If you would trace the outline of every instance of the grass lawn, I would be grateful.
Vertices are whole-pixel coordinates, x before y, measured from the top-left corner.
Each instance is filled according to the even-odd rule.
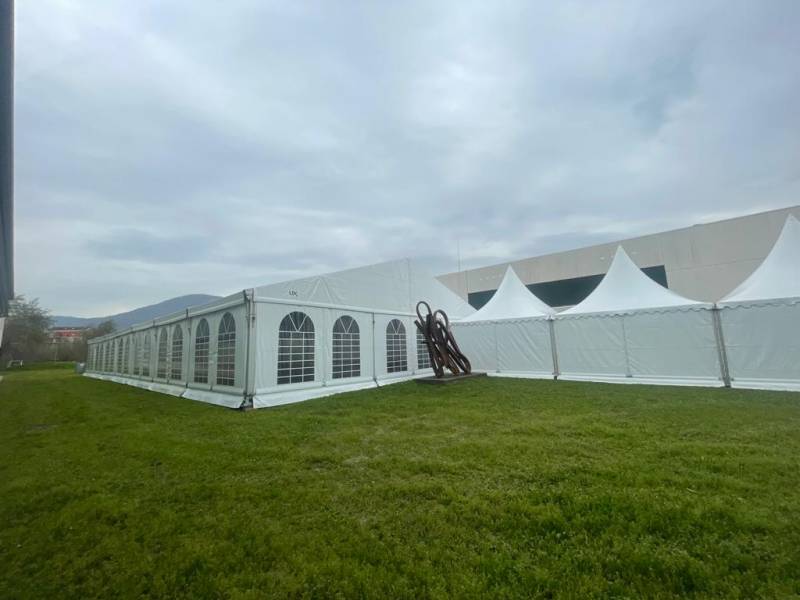
[[[496,379],[475,380],[444,388],[407,383],[272,409],[243,413],[81,377],[66,368],[10,371],[0,385],[0,598],[180,597],[187,598],[337,597],[406,598],[435,597],[795,597],[800,595],[800,394]]]

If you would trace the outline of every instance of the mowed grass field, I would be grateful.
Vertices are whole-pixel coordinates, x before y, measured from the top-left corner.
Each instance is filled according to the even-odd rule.
[[[407,383],[272,409],[243,413],[81,377],[62,367],[6,373],[0,385],[0,598],[300,598],[541,597],[545,598],[792,597],[800,596],[800,394],[517,380],[486,378],[441,388]]]

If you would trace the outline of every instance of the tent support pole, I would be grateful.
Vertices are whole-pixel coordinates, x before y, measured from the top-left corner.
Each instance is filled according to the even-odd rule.
[[[375,387],[379,387],[377,380],[376,350],[375,339],[376,322],[375,317],[375,313],[372,313],[372,360],[373,380]]]
[[[495,372],[500,373],[501,371],[500,366],[498,344],[498,333],[497,331],[498,327],[498,323],[492,323],[492,328],[494,340],[495,358]]]
[[[551,351],[553,367],[553,379],[557,380],[560,373],[559,368],[555,329],[555,320],[549,317],[548,321],[548,325],[551,347]]]
[[[184,334],[184,339],[186,340],[185,349],[183,352],[182,361],[182,373],[184,381],[184,391],[180,394],[183,398],[188,389],[189,375],[189,350],[191,346],[191,330],[189,312],[188,306],[185,310],[185,320],[179,324]],[[184,360],[186,364],[184,368],[183,364]]]
[[[628,343],[626,328],[625,323],[625,316],[624,313],[621,317],[621,324],[623,340],[623,346],[625,358],[626,378],[632,378],[632,374],[630,364],[630,359]]]
[[[727,389],[731,387],[731,380],[721,320],[720,309],[715,305],[711,308],[713,326],[715,337],[721,374],[724,385]]]
[[[246,410],[253,407],[254,385],[253,378],[254,368],[251,368],[251,341],[253,338],[253,331],[255,327],[255,321],[256,317],[255,313],[254,290],[251,289],[242,291],[245,305],[246,331],[244,366],[244,383],[243,400],[241,408]]]

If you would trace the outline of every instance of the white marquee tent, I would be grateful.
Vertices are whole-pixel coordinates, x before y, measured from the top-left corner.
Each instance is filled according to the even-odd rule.
[[[800,390],[800,221],[789,215],[779,237],[770,253],[754,273],[720,302],[722,329],[732,387]]]
[[[442,308],[451,316],[455,338],[476,369],[498,375],[617,382],[641,382],[683,385],[712,385],[800,390],[800,222],[790,215],[772,251],[759,268],[716,307],[682,297],[648,278],[619,246],[609,270],[595,290],[581,304],[558,314],[533,295],[509,266],[495,295],[477,312],[414,261],[401,260],[255,288],[90,341],[87,375],[231,407],[267,407],[431,374],[429,356],[413,323],[416,301],[425,299],[434,309]]]
[[[474,369],[502,375],[522,377],[553,377],[552,332],[549,317],[554,311],[527,289],[509,265],[499,287],[490,300],[478,311],[452,325],[457,343],[470,360]]]
[[[90,341],[88,375],[234,408],[250,402],[256,408],[293,402],[350,390],[370,387],[432,373],[426,347],[420,343],[413,321],[416,302],[423,299],[455,318],[466,317],[475,310],[412,260],[405,259],[247,290],[204,306],[197,307]]]
[[[555,332],[558,376],[564,379],[622,382],[642,382],[687,385],[724,385],[724,380],[717,340],[718,333],[711,305],[687,299],[660,285],[643,273],[620,246],[607,273],[595,290],[581,303],[555,316]]]

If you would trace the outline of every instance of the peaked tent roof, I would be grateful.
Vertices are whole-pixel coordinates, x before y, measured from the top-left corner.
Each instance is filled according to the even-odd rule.
[[[487,303],[476,312],[461,321],[463,322],[486,321],[503,319],[547,316],[556,312],[536,296],[522,283],[510,265],[509,266],[500,285],[495,293]]]
[[[760,265],[744,282],[723,298],[721,302],[737,302],[783,298],[800,297],[800,221],[792,215],[789,215],[778,238],[770,252]]]
[[[688,299],[662,286],[643,273],[631,259],[622,247],[619,245],[609,270],[594,291],[579,304],[561,313],[561,315],[625,311],[693,305],[705,305],[703,303]]]
[[[255,288],[255,298],[271,298],[296,301],[301,304],[305,302],[372,310],[408,313],[414,313],[417,301],[426,300],[433,310],[442,309],[453,319],[459,319],[476,312],[469,304],[439,281],[417,261],[410,259],[401,259],[352,269],[262,286]]]

